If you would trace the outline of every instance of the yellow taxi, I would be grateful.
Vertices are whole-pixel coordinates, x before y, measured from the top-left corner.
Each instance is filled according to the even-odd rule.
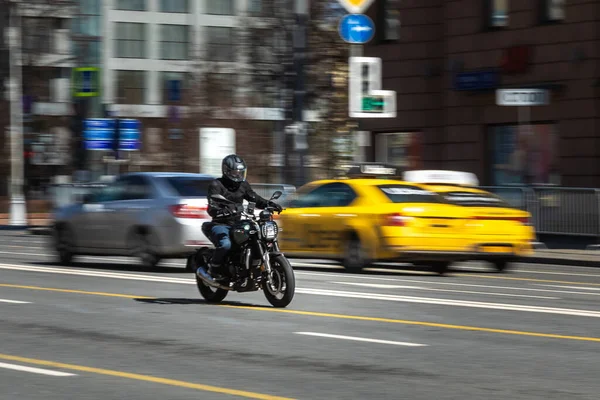
[[[429,170],[404,171],[403,179],[409,182],[421,184],[428,190],[438,193],[449,203],[461,206],[469,210],[469,217],[470,221],[467,225],[473,255],[470,259],[484,260],[492,263],[498,271],[504,271],[510,266],[510,262],[516,261],[521,257],[533,254],[533,244],[536,240],[535,230],[530,223],[530,213],[511,206],[501,198],[487,191],[480,189],[478,180],[475,174],[459,171]]]
[[[376,261],[396,260],[428,266],[434,271],[441,274],[445,272],[451,262],[468,259],[469,245],[467,224],[469,212],[465,207],[449,204],[439,195],[425,189],[423,185],[405,182],[392,178],[401,176],[393,166],[365,164],[352,167],[345,178],[314,181],[300,188],[286,205],[286,209],[279,219],[282,229],[280,244],[287,256],[309,258],[325,258],[339,260],[348,271],[358,271]]]

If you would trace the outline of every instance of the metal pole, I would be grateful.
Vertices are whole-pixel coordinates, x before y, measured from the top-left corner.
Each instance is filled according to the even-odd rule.
[[[367,160],[364,153],[364,148],[358,145],[362,142],[360,136],[362,135],[361,130],[361,126],[360,119],[355,119],[356,130],[354,133],[354,143],[355,147],[359,147],[355,151],[354,160],[360,162]],[[359,44],[350,44],[350,57],[363,57],[363,46]]]
[[[298,162],[296,170],[296,186],[301,186],[306,182],[305,165],[305,156],[308,150],[303,146],[307,142],[306,138],[307,132],[304,121],[304,97],[305,93],[304,70],[304,66],[306,57],[307,37],[307,24],[309,16],[309,0],[295,0],[295,21],[296,21],[293,39],[295,73],[293,119],[294,125],[298,127],[296,134],[302,137],[295,137],[294,152],[297,157]]]
[[[9,2],[9,27],[10,25],[9,44],[10,82],[10,103],[11,125],[10,129],[11,159],[10,198],[10,225],[17,226],[26,226],[27,222],[25,197],[23,192],[24,178],[23,139],[22,94],[22,68],[20,16],[17,4]]]

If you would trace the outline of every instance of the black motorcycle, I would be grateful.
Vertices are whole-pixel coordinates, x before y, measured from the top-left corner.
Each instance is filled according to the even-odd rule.
[[[277,239],[279,231],[279,227],[273,219],[274,208],[268,207],[260,212],[258,217],[254,215],[255,203],[250,202],[245,211],[241,211],[237,220],[231,230],[232,247],[226,257],[224,264],[226,277],[216,281],[205,280],[196,274],[197,286],[202,296],[207,302],[216,303],[221,302],[230,291],[241,292],[249,292],[263,290],[266,298],[273,307],[285,307],[291,303],[295,292],[295,275],[289,262],[280,250]],[[197,267],[208,271],[208,264],[214,250],[207,247],[203,247],[187,260]],[[225,203],[233,203],[220,195],[212,195],[211,199],[216,202]],[[204,233],[208,238],[211,223],[206,221],[202,227]],[[276,191],[270,200],[276,200],[282,195],[282,191]]]

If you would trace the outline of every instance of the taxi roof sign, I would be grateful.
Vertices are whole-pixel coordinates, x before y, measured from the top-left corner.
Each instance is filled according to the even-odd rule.
[[[425,184],[441,184],[463,186],[472,186],[476,187],[480,184],[476,175],[472,173],[460,171],[432,170],[415,170],[413,171],[408,171],[404,172],[403,181]]]
[[[346,176],[352,178],[367,178],[380,177],[391,178],[400,176],[400,172],[398,167],[393,165],[381,163],[359,163],[346,166],[347,169]]]

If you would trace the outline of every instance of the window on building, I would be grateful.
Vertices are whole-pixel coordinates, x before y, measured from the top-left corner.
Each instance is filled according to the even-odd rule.
[[[160,11],[168,13],[189,13],[189,4],[188,0],[160,0]],[[221,1],[223,0],[218,0]]]
[[[139,11],[146,11],[146,1],[144,0],[115,0],[115,8],[116,10]]]
[[[235,86],[234,79],[236,75],[221,73],[211,73],[206,76],[205,80],[206,90],[208,94],[208,104],[213,107],[229,107],[234,105],[234,88]]]
[[[394,132],[392,133],[380,133],[376,134],[375,142],[376,148],[376,161],[379,162],[392,164],[401,167],[409,169],[418,169],[422,168],[422,160],[421,137],[419,132]]]
[[[218,1],[210,1],[206,2],[206,14],[217,15],[235,15],[234,4],[235,4],[234,0],[220,0]]]
[[[23,50],[24,56],[33,56],[39,54],[46,54],[52,52],[51,39],[53,37],[51,23],[51,19],[45,18],[27,17],[22,20],[23,32]]]
[[[493,28],[504,27],[508,26],[509,0],[486,0],[487,10],[488,26]]]
[[[274,16],[274,9],[275,3],[274,1],[254,0],[248,0],[248,14],[252,16]]]
[[[379,9],[377,15],[377,26],[380,28],[376,30],[380,41],[386,42],[387,41],[395,41],[399,40],[400,18],[398,7],[399,7],[398,0],[382,0],[378,3]]]
[[[117,79],[117,97],[116,102],[120,104],[145,104],[146,81],[147,73],[146,71],[118,70],[116,71]]]
[[[146,58],[146,28],[145,24],[139,23],[117,22],[115,25],[115,57],[120,58]]]
[[[162,100],[164,104],[171,102],[183,101],[184,95],[190,81],[189,73],[183,72],[177,72],[165,71],[161,73],[161,84]],[[175,92],[179,92],[179,101],[174,97],[178,94]],[[172,81],[179,81],[179,83],[175,83]]]
[[[233,37],[234,29],[227,27],[205,27],[207,47],[207,59],[211,61],[215,61],[230,62],[234,61],[234,39]]]
[[[544,22],[554,22],[561,21],[565,19],[565,0],[542,0],[542,18]]]
[[[558,129],[556,124],[533,124],[531,125],[511,125],[489,126],[488,131],[488,139],[491,164],[489,168],[491,179],[491,184],[496,186],[517,185],[560,184],[559,165]]]
[[[172,60],[183,60],[188,59],[189,43],[189,27],[185,25],[160,25],[161,48],[160,51],[161,59]]]

